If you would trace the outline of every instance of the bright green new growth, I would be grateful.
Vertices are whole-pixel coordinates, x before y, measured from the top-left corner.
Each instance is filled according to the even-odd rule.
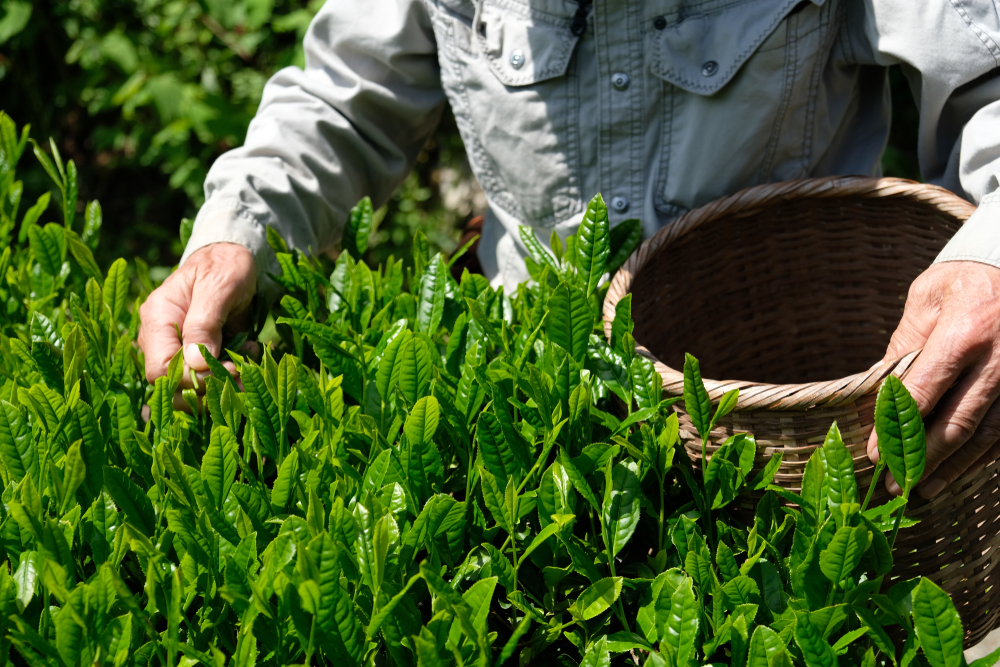
[[[269,234],[286,293],[273,311],[279,339],[257,361],[229,351],[238,379],[203,349],[214,375],[181,395],[191,413],[173,409],[183,370],[180,355],[153,386],[146,382],[135,338],[149,279],[121,259],[102,272],[92,255],[101,209],[88,205],[84,236],[10,204],[16,164],[28,141],[0,116],[0,145],[11,168],[0,173],[0,216],[8,247],[0,257],[3,331],[0,337],[0,548],[5,562],[0,563],[0,657],[17,665],[400,665],[580,664],[607,667],[636,659],[648,665],[806,666],[927,664],[946,667],[961,665],[962,626],[948,596],[926,579],[879,587],[892,562],[886,532],[899,525],[905,501],[863,510],[850,456],[835,425],[809,461],[800,495],[772,485],[782,457],[767,457],[750,434],[735,434],[694,467],[681,440],[695,427],[703,453],[740,399],[736,392],[710,399],[693,356],[685,362],[684,413],[663,397],[660,376],[634,346],[631,298],[619,303],[608,343],[598,314],[605,290],[599,280],[638,244],[637,223],[615,234],[597,197],[578,236],[552,240],[553,253],[525,234],[532,280],[508,295],[467,272],[458,281],[418,237],[412,267],[395,260],[373,270],[360,260],[370,228],[370,206],[359,205],[345,231],[344,252],[332,266],[289,250],[277,234]],[[887,385],[879,399],[879,437],[902,456],[900,479],[919,478],[924,447],[901,385]],[[61,192],[76,191],[71,171],[55,156],[48,161]],[[762,492],[754,517],[729,513],[746,491]],[[900,656],[889,634],[910,638]]]

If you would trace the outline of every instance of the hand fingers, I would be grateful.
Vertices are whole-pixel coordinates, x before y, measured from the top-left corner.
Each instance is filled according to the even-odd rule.
[[[977,361],[978,354],[962,343],[968,339],[964,331],[956,331],[956,327],[949,323],[939,322],[925,344],[921,353],[915,360],[903,382],[919,406],[921,414],[925,417],[933,410],[941,398],[951,387],[963,371]],[[877,433],[873,431],[868,444],[869,457],[874,462],[878,460],[877,449]],[[936,454],[935,466],[947,455]],[[992,400],[982,407],[983,413]]]
[[[924,478],[928,477],[959,448],[974,437],[978,428],[998,396],[998,380],[996,371],[983,366],[977,366],[959,380],[940,401],[931,419],[925,419],[927,447],[927,457]],[[969,464],[976,460],[977,456]]]
[[[883,362],[891,362],[925,346],[933,332],[938,319],[939,311],[929,303],[924,291],[912,288],[908,295],[903,316],[889,343]],[[871,461],[876,464],[879,458],[876,433],[874,429],[869,440],[867,451]]]
[[[945,461],[950,460],[949,474],[954,474],[954,479],[978,459],[997,439],[989,440],[989,426],[983,422],[988,411],[994,405],[996,380],[990,379],[983,366],[960,380],[942,400],[932,421],[927,424],[926,438],[927,446],[926,462],[923,478],[928,481]],[[935,495],[945,486],[937,481],[921,484],[921,493],[928,497]],[[886,488],[892,495],[900,495],[902,491],[891,475],[887,475]],[[985,442],[979,435],[981,425],[984,429]],[[1000,414],[998,414],[998,426],[1000,426]]]
[[[154,291],[140,307],[141,325],[137,341],[144,353],[146,377],[151,382],[165,374],[172,358],[181,347],[181,341],[178,336],[178,330],[183,326],[190,299],[190,283],[186,274],[178,272],[169,277],[160,288]]]
[[[204,248],[188,259],[195,274],[192,284],[192,294],[182,330],[185,360],[187,365],[197,371],[206,371],[208,367],[197,345],[203,344],[212,355],[217,357],[221,350],[223,326],[231,316],[247,308],[255,292],[256,284],[256,271],[252,255],[244,247],[233,244],[219,244]]]
[[[990,465],[1000,459],[1000,441],[998,441],[975,463],[966,471],[966,475],[972,475],[977,474]]]
[[[963,407],[975,401],[969,394],[976,393],[974,387],[966,395],[961,405],[950,416],[946,413],[939,416],[928,433],[928,455],[925,481],[917,487],[925,498],[933,498],[979,461],[1000,439],[1000,402],[991,403],[980,419],[976,420],[978,409]]]
[[[208,366],[197,345],[202,343],[213,356],[219,357],[222,345],[222,329],[234,308],[242,305],[246,295],[240,290],[242,286],[229,283],[220,283],[215,280],[196,283],[191,305],[188,311],[183,330],[184,355],[186,364],[197,371],[207,370]]]
[[[205,379],[213,375],[210,371],[195,371],[195,375],[197,380],[197,386],[193,381],[191,375],[191,369],[185,364],[184,372],[181,380],[180,389],[194,389],[200,394],[205,393]],[[235,378],[240,377],[234,363],[230,361],[222,362],[222,364]]]

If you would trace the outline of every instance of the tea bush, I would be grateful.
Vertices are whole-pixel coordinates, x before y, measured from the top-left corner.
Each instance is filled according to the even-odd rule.
[[[452,279],[446,259],[429,253],[419,233],[412,269],[392,258],[374,270],[361,261],[372,227],[371,205],[365,200],[352,213],[332,275],[272,235],[286,293],[275,310],[281,342],[256,361],[229,350],[238,379],[208,354],[214,375],[182,396],[190,411],[173,409],[183,367],[180,357],[150,386],[134,341],[139,322],[123,258],[104,271],[92,258],[102,219],[96,202],[77,221],[74,165],[32,147],[67,203],[62,224],[41,222],[37,205],[21,215],[15,168],[30,143],[0,116],[0,232],[7,246],[0,258],[0,376],[0,549],[0,655],[6,663],[38,665],[475,665],[530,664],[772,667],[858,665],[963,666],[961,622],[948,596],[927,579],[882,586],[908,494],[924,468],[924,431],[915,404],[899,381],[890,377],[878,395],[876,418],[883,466],[904,484],[903,498],[872,508],[855,483],[852,459],[835,425],[808,463],[800,495],[772,485],[780,455],[758,467],[756,442],[744,433],[731,438],[709,459],[693,464],[680,442],[678,418],[649,359],[635,353],[629,296],[619,302],[608,343],[601,333],[602,276],[620,265],[640,239],[635,220],[611,229],[601,197],[591,201],[578,236],[551,239],[551,253],[523,228],[532,280],[508,295],[474,274]],[[728,393],[713,410],[694,358],[686,358],[683,407],[702,438],[737,403]],[[754,518],[740,518],[727,511],[739,493],[762,492]],[[152,286],[140,273],[139,301]]]

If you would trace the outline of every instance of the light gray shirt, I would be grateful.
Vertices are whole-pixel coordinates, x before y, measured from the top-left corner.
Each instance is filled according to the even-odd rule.
[[[212,242],[238,242],[254,252],[260,272],[276,270],[264,230],[273,225],[293,247],[319,252],[336,245],[350,208],[367,194],[378,207],[404,179],[447,104],[451,105],[474,172],[490,203],[478,255],[490,280],[509,287],[526,278],[518,225],[532,225],[544,244],[554,228],[564,236],[574,232],[591,197],[601,191],[609,205],[612,225],[633,216],[642,220],[647,237],[683,212],[751,185],[797,178],[853,174],[877,176],[891,121],[886,67],[900,64],[920,108],[918,159],[924,178],[962,195],[980,206],[936,261],[968,259],[1000,266],[1000,103],[1000,18],[992,1],[969,0],[595,0],[579,37],[570,28],[579,4],[570,0],[327,0],[305,37],[306,68],[286,68],[270,79],[244,145],[218,158],[207,177],[206,196],[184,256]]]

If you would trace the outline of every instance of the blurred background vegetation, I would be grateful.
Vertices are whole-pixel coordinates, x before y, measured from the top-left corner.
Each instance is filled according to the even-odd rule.
[[[1,0],[0,5],[0,106],[20,125],[30,123],[35,140],[55,137],[64,158],[75,160],[81,177],[80,202],[99,199],[104,209],[103,257],[138,256],[154,267],[173,266],[182,252],[178,232],[181,218],[193,217],[204,200],[202,186],[209,166],[218,155],[242,143],[268,77],[283,67],[303,64],[302,36],[324,0]],[[456,246],[460,227],[485,207],[485,198],[473,179],[452,117],[447,116],[420,156],[417,167],[379,217],[381,223],[371,245],[372,260],[408,254],[414,231],[422,229],[434,247],[450,252]],[[50,186],[34,159],[26,159],[18,172],[25,182],[24,202],[32,202]]]
[[[30,123],[36,140],[55,137],[64,156],[75,160],[81,175],[80,203],[99,198],[104,209],[103,261],[115,256],[139,256],[163,274],[180,257],[179,221],[193,216],[203,201],[202,184],[212,160],[229,148],[241,144],[268,77],[282,67],[303,64],[301,37],[324,0],[0,0],[0,104],[19,125]],[[473,179],[453,119],[448,115],[425,148],[414,171],[385,208],[370,251],[374,260],[407,255],[414,231],[422,228],[434,248],[454,250],[461,226],[484,209],[485,199]],[[919,179],[915,156],[916,110],[904,79],[895,71],[891,75],[895,123],[883,166],[887,174]],[[49,187],[44,174],[31,159],[24,161],[25,202],[30,202]]]

